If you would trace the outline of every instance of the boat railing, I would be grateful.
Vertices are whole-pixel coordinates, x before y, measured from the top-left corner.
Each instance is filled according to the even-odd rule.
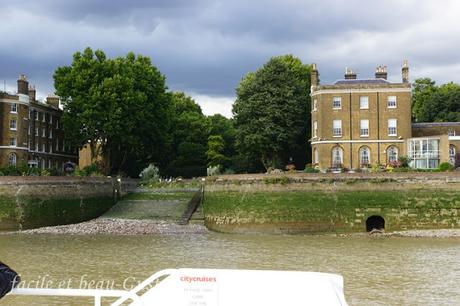
[[[162,278],[170,275],[177,271],[177,269],[165,269],[155,273],[128,292],[127,291],[126,295],[121,297],[111,305],[114,306],[119,306],[129,300],[132,296],[137,296],[135,297],[139,298],[139,293],[149,286],[152,286]]]
[[[64,297],[94,297],[94,306],[102,306],[102,298],[119,298],[123,297],[125,301],[132,300],[133,302],[138,300],[140,298],[136,295],[132,295],[129,291],[121,290],[114,290],[92,289],[51,289],[43,288],[45,289],[27,288],[17,288],[12,290],[9,294],[13,295],[28,296],[51,296],[55,297],[59,296]]]

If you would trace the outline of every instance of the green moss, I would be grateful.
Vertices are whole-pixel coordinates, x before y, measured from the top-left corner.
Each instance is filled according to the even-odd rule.
[[[80,198],[68,199],[51,199],[29,198],[21,198],[22,213],[21,222],[23,228],[32,228],[42,226],[46,226],[62,224],[76,223],[88,220],[99,216],[108,210],[113,205],[113,201],[111,197],[96,197],[92,198],[86,198],[81,200]]]
[[[386,191],[374,190],[370,191],[345,191],[337,192],[303,191],[253,192],[209,192],[205,194],[204,211],[206,220],[223,220],[232,224],[263,223],[267,224],[280,222],[303,223],[335,223],[336,227],[362,229],[366,217],[372,214],[382,215],[394,226],[399,226],[400,217],[393,214],[405,209],[410,209],[408,213],[424,215],[424,211],[450,209],[456,209],[460,207],[460,192],[432,190]],[[352,224],[357,218],[361,218],[361,224]]]
[[[267,177],[263,179],[263,180],[265,184],[279,184],[284,185],[290,183],[290,181],[288,177],[284,176],[280,177]]]
[[[123,200],[151,200],[155,201],[170,200],[180,200],[184,199],[188,200],[192,198],[194,193],[190,192],[156,192],[158,193],[150,192],[145,192],[141,193],[133,193],[129,194],[124,197],[123,196]]]
[[[33,228],[37,227],[82,222],[99,216],[109,209],[113,205],[113,201],[111,197],[100,197],[88,198],[81,200],[80,198],[68,199],[46,199],[35,197],[19,197],[17,206],[17,202],[16,198],[1,197],[0,202],[0,229],[14,229],[20,226],[23,228]]]

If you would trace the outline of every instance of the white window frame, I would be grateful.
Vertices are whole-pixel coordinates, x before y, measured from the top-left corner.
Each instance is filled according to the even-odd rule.
[[[317,99],[314,99],[313,102],[313,111],[317,111]]]
[[[49,124],[52,124],[53,122],[53,117],[50,113],[49,117],[50,121],[49,119]]]
[[[452,129],[449,129],[448,132],[448,136],[456,136],[456,131]]]
[[[361,119],[360,122],[360,137],[369,137],[369,120],[367,119]]]
[[[364,165],[369,166],[371,163],[370,155],[371,153],[370,148],[366,146],[364,146],[359,149],[359,157],[360,167],[362,167]]]
[[[10,122],[10,130],[17,131],[17,120],[15,119],[11,119]]]
[[[397,136],[397,119],[388,119],[388,136]],[[394,125],[393,123],[394,121]]]
[[[46,129],[44,128],[42,128],[42,137],[45,138],[46,138]]]
[[[318,130],[318,122],[316,121],[314,121],[313,126],[313,137],[316,137],[314,138],[318,137],[318,132],[317,134]]]
[[[387,99],[387,107],[390,108],[397,108],[397,97],[395,96],[388,96]]]
[[[11,106],[10,113],[18,114],[17,113],[18,104],[16,103],[12,103]]]
[[[332,133],[333,137],[342,137],[342,120],[333,120],[332,129]]]
[[[360,96],[360,109],[369,109],[369,96]]]
[[[35,129],[35,136],[39,136],[39,129],[37,126]]]
[[[331,149],[332,160],[332,166],[335,167],[341,165],[339,166],[343,166],[343,150],[341,147],[337,146],[336,146]],[[337,162],[338,161],[340,162]]]
[[[399,152],[397,147],[395,146],[389,146],[386,151],[387,153],[387,159],[388,163],[390,163],[394,161],[397,161],[399,156]]]
[[[46,113],[43,113],[42,120],[42,122],[46,122]]]
[[[342,97],[338,96],[334,96],[332,100],[333,100],[332,103],[332,109],[342,109]]]
[[[16,166],[17,164],[17,157],[16,153],[10,153],[8,156],[8,161],[9,165]]]
[[[44,143],[42,143],[42,152],[46,152],[46,144]]]
[[[49,131],[49,139],[52,139],[53,135],[53,133],[51,132],[53,132],[51,128]]]
[[[319,162],[318,148],[317,150],[316,146],[313,150],[313,162],[314,164],[318,164]]]
[[[15,137],[11,137],[10,140],[10,146],[15,147],[17,147],[17,138]]]

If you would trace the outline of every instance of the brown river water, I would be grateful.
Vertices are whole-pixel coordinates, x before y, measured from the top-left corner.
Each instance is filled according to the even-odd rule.
[[[23,281],[22,286],[32,287],[97,288],[129,289],[153,273],[162,269],[186,267],[197,268],[215,268],[297,270],[338,273],[344,276],[346,301],[351,305],[460,305],[460,239],[343,237],[327,236],[300,236],[236,235],[210,233],[206,234],[176,235],[115,236],[106,235],[86,236],[52,235],[0,235],[0,259],[21,273]],[[37,297],[23,297],[9,296],[0,301],[0,305],[92,305],[90,300]]]

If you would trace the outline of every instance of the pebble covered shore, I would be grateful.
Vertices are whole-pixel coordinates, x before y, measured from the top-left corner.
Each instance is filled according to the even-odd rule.
[[[35,229],[19,231],[22,234],[59,234],[82,235],[95,235],[102,234],[125,235],[161,234],[198,234],[207,233],[208,231],[204,225],[197,224],[179,225],[173,223],[160,221],[144,220],[114,219],[106,218],[100,218],[89,221],[75,224],[45,227]]]

